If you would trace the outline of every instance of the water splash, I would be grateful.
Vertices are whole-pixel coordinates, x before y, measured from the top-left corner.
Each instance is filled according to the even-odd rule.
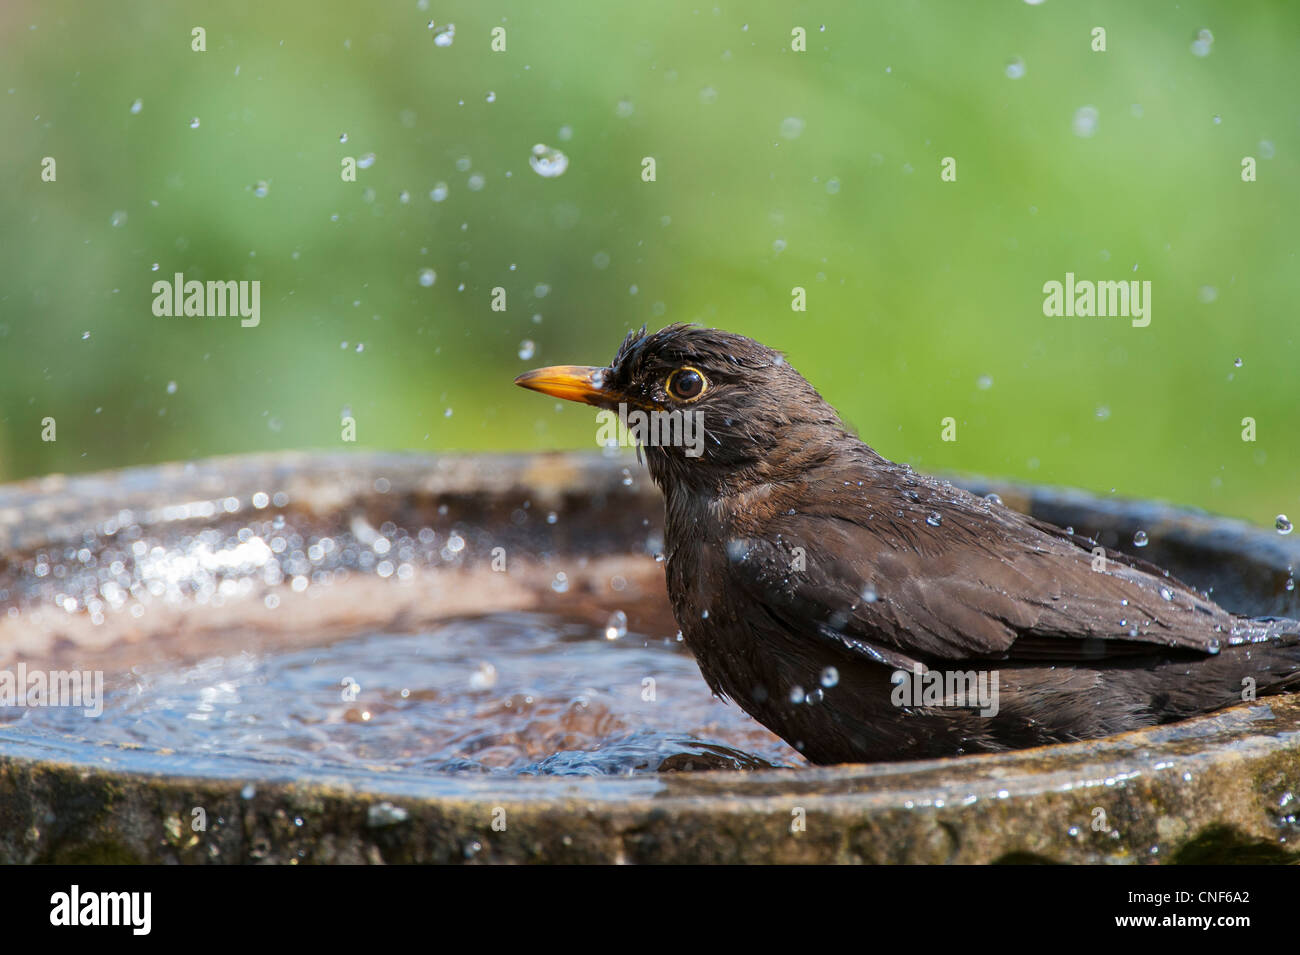
[[[544,178],[555,178],[561,175],[567,170],[569,162],[568,157],[560,150],[549,147],[544,144],[536,144],[532,149],[532,153],[529,159],[530,166],[536,173]]]

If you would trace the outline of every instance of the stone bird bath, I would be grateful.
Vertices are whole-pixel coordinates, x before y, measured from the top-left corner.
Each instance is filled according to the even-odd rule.
[[[296,454],[238,457],[74,477],[56,476],[0,487],[0,670],[102,671],[108,692],[105,716],[45,722],[19,707],[0,708],[0,862],[878,862],[887,863],[1296,861],[1300,783],[1300,698],[1267,698],[1183,723],[1080,744],[916,763],[811,767],[732,713],[744,733],[703,738],[630,776],[416,770],[387,764],[278,759],[209,744],[206,725],[174,737],[149,707],[127,716],[136,679],[163,661],[201,669],[211,658],[311,653],[364,632],[410,636],[484,614],[559,615],[600,628],[619,610],[635,633],[663,642],[675,633],[654,551],[662,518],[660,496],[633,461],[591,455],[455,456]],[[1159,505],[966,479],[957,483],[1126,551],[1140,529],[1150,540],[1142,553],[1236,611],[1300,616],[1291,570],[1300,560],[1300,541],[1235,522]],[[340,720],[370,718],[340,702]],[[771,759],[745,757],[758,745]]]

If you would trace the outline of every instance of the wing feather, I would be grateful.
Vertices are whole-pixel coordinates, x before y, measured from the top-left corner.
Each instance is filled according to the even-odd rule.
[[[1095,563],[1092,541],[898,466],[871,469],[872,481],[859,483],[865,471],[859,466],[844,474],[809,474],[803,504],[775,514],[757,505],[739,509],[729,553],[729,575],[742,591],[796,631],[896,665],[914,660],[999,659],[1070,660],[1149,655],[1159,647],[1206,654],[1217,652],[1219,638],[1231,631],[1236,618],[1179,581],[1143,561],[1107,551],[1104,566]]]

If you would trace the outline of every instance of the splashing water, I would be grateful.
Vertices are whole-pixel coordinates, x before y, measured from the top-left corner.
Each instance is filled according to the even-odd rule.
[[[455,29],[455,25],[451,23],[446,24],[441,27],[437,27],[433,21],[429,21],[429,28],[434,34],[433,38],[435,46],[442,48],[450,47],[454,43]]]
[[[628,631],[627,622],[627,614],[620,610],[612,614],[607,622],[605,629],[605,638],[608,640],[616,640],[626,636]]]
[[[567,156],[562,152],[542,144],[537,144],[533,147],[529,161],[531,168],[544,178],[555,178],[561,175],[567,170],[569,161]]]
[[[1081,138],[1090,138],[1096,133],[1099,120],[1099,112],[1095,107],[1088,105],[1079,108],[1075,113],[1072,124],[1072,129],[1075,135]]]
[[[322,770],[364,774],[383,766],[383,776],[412,780],[448,773],[550,775],[629,775],[674,768],[686,758],[701,768],[751,768],[799,763],[797,754],[741,711],[713,698],[689,653],[670,635],[629,639],[625,619],[615,613],[608,628],[542,615],[500,614],[453,621],[421,634],[366,634],[315,647],[236,652],[185,663],[161,661],[104,676],[103,714],[96,722],[97,745],[122,744],[141,759],[165,758],[170,772],[182,773],[191,765],[252,760],[276,766],[277,772]],[[82,711],[63,706],[0,710],[0,738],[37,742],[84,734]],[[647,697],[644,675],[653,675],[655,691]],[[610,626],[624,638],[608,640]]]

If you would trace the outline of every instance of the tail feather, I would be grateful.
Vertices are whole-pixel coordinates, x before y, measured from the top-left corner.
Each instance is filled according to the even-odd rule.
[[[1238,656],[1244,655],[1250,662],[1245,675],[1254,679],[1256,692],[1260,695],[1274,695],[1300,689],[1300,622],[1283,617],[1263,616],[1254,618],[1240,618],[1228,640],[1226,652]]]

